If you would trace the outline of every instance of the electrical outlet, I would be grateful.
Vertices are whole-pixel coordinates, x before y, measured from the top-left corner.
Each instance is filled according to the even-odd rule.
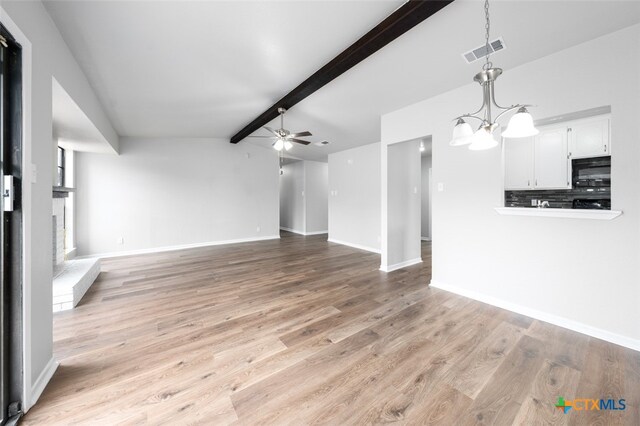
[[[120,245],[124,244],[124,239],[121,235],[116,242]]]
[[[443,192],[444,190],[444,183],[440,182],[437,185],[438,192]]]
[[[537,205],[537,201],[536,199],[532,199],[531,202],[531,206],[536,207]]]
[[[31,164],[31,183],[37,183],[37,168],[36,164]]]
[[[257,226],[256,231],[257,232],[259,233],[261,229],[260,226]]]
[[[418,189],[417,186],[414,186],[413,193],[416,194],[418,193]]]

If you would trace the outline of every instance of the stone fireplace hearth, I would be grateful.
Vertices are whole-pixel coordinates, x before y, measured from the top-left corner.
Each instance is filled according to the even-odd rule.
[[[52,286],[53,306],[53,312],[57,312],[72,309],[77,305],[98,276],[100,272],[100,261],[96,258],[66,260],[65,240],[65,200],[71,190],[67,188],[54,188],[53,196],[52,239],[53,282]]]
[[[65,259],[65,222],[64,207],[65,205],[64,198],[53,198],[52,234],[53,238],[52,239],[53,244],[52,249],[54,269],[62,265]]]

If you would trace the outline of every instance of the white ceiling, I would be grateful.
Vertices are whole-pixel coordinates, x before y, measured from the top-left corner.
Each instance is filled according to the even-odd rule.
[[[356,40],[399,6],[401,1],[66,1],[48,0],[46,6],[104,105],[116,130],[122,137],[229,137]],[[328,153],[380,141],[380,115],[469,83],[481,65],[464,63],[461,53],[482,44],[484,37],[483,2],[458,0],[292,108],[286,118],[286,127],[291,131],[310,130],[314,135],[310,141],[330,140],[329,146],[295,146],[290,155],[305,159],[324,160]],[[640,22],[640,1],[534,1],[512,0],[491,2],[492,38],[503,36],[508,49],[495,55],[494,63],[505,70],[624,27]],[[241,143],[269,144],[259,140],[247,140]]]
[[[52,123],[53,137],[62,148],[78,151],[101,153],[115,153],[114,149],[92,122],[59,83],[53,78],[52,85]]]

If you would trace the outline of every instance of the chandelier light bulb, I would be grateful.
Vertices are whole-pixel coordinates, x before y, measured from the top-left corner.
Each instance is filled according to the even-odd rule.
[[[284,143],[284,149],[287,151],[289,151],[293,146],[291,142],[287,140],[285,140]]]

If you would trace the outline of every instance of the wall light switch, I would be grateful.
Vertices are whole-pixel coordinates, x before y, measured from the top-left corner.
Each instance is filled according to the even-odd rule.
[[[37,183],[37,168],[36,164],[31,164],[31,183]]]
[[[438,192],[443,192],[444,190],[444,183],[440,182],[437,184],[437,188]]]
[[[257,226],[256,231],[257,232],[259,233],[261,229],[260,226]]]
[[[418,189],[417,186],[414,186],[413,193],[416,194],[418,193]]]
[[[352,165],[353,164],[353,160],[352,159],[348,159],[347,162],[348,165]]]

